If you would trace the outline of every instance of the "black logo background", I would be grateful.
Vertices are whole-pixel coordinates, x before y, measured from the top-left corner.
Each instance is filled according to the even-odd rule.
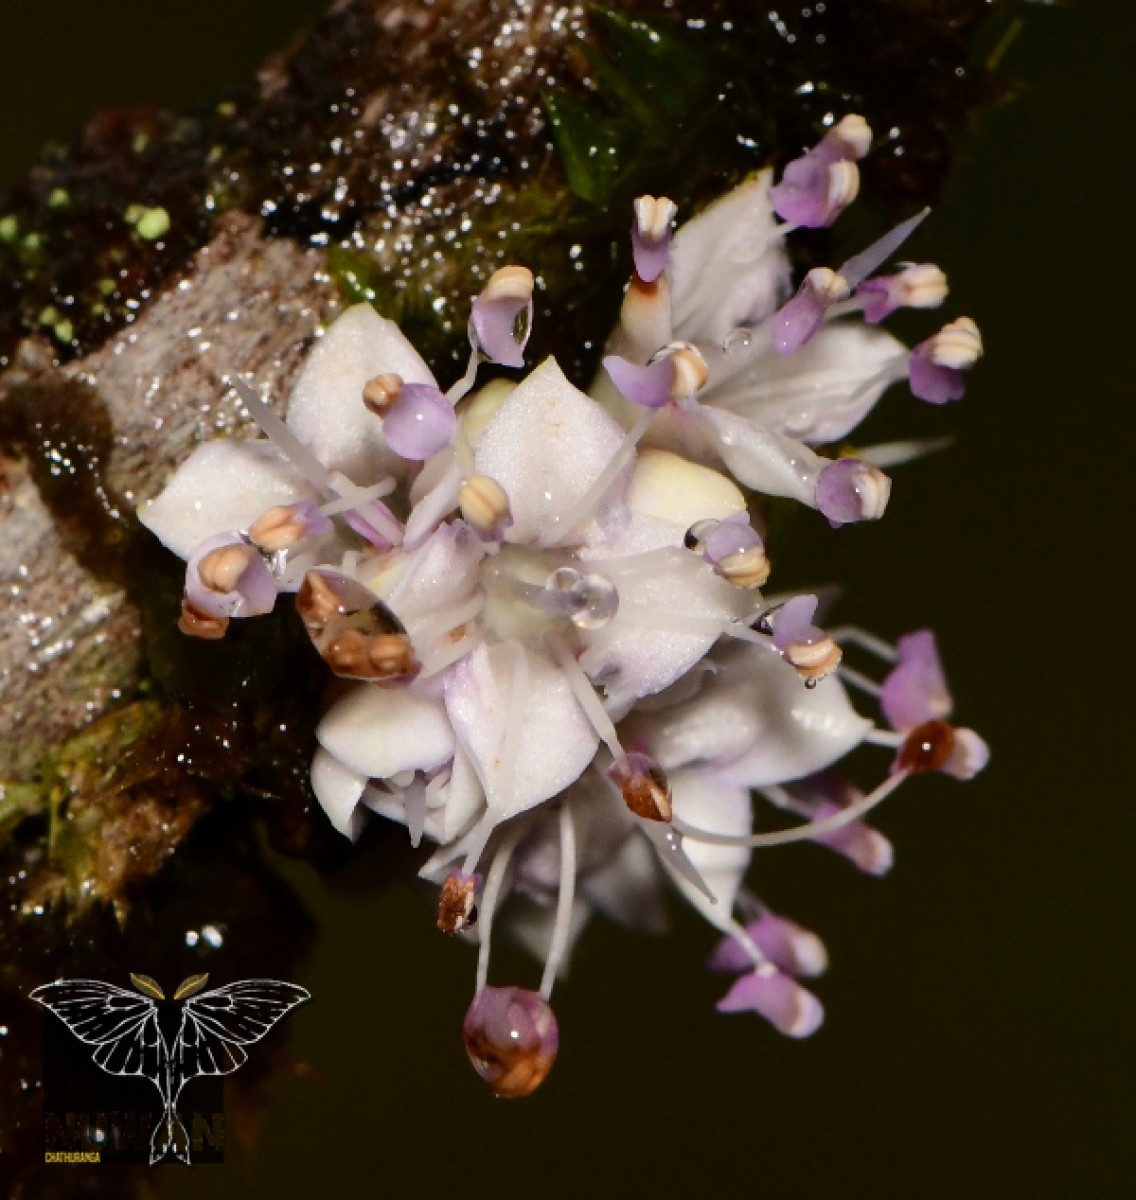
[[[163,1112],[156,1087],[143,1076],[114,1076],[102,1070],[91,1058],[91,1047],[81,1042],[51,1012],[44,1011],[44,1152],[99,1151],[102,1163],[149,1163],[150,1137]],[[224,1162],[224,1081],[222,1076],[202,1076],[188,1082],[178,1108],[190,1137],[194,1165]],[[171,1155],[165,1161],[180,1165]]]

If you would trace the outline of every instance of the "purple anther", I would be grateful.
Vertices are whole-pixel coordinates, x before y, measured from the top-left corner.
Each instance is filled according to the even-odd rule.
[[[222,533],[206,539],[193,552],[187,562],[184,595],[193,607],[211,617],[245,618],[265,614],[273,609],[277,594],[276,581],[260,553],[237,533]]]
[[[854,162],[864,156],[870,144],[871,133],[861,117],[849,116],[828,132],[818,144],[803,156],[790,162],[782,174],[781,182],[769,190],[774,210],[784,221],[810,228],[828,227],[855,198],[859,189],[859,172]]]
[[[818,999],[801,986],[790,976],[767,964],[755,971],[741,976],[716,1006],[719,1012],[728,1013],[748,1011],[756,1012],[767,1020],[781,1033],[794,1038],[804,1038],[815,1032],[823,1022],[823,1009]]]
[[[858,286],[855,293],[861,301],[864,319],[870,324],[879,324],[896,310],[903,307],[918,308],[933,308],[941,304],[948,291],[945,274],[934,264],[914,264],[895,274],[870,278]]]
[[[873,465],[857,458],[849,457],[835,460],[824,467],[819,474],[815,490],[816,506],[834,528],[861,521],[878,519],[883,515],[890,495],[891,481],[889,477]]]
[[[703,556],[711,564],[716,565],[736,554],[760,547],[764,544],[760,536],[750,525],[748,514],[740,511],[714,524],[701,540],[700,548]]]
[[[790,354],[801,348],[820,330],[829,306],[848,295],[846,281],[838,274],[827,268],[818,268],[809,272],[798,291],[773,317],[773,347],[780,354]]]
[[[761,952],[780,970],[794,977],[814,977],[823,973],[827,967],[827,951],[817,935],[788,919],[767,910],[758,919],[746,925],[745,932]],[[724,972],[742,972],[752,969],[753,962],[748,949],[733,937],[725,937],[719,943],[707,963],[708,969]]]
[[[534,279],[530,270],[519,266],[506,266],[495,272],[480,295],[473,301],[471,313],[471,338],[475,347],[493,362],[510,367],[523,367],[524,353],[532,328]]]
[[[424,461],[449,444],[456,428],[456,416],[452,405],[438,389],[428,384],[408,383],[403,385],[397,400],[382,417],[384,434],[389,445],[400,457],[414,461]]]
[[[818,606],[818,597],[809,593],[793,597],[778,607],[773,617],[773,642],[778,650],[783,651],[794,645],[810,645],[826,638],[825,633],[811,622]]]
[[[634,218],[631,232],[634,263],[636,275],[645,283],[654,282],[669,265],[672,224],[677,211],[676,204],[664,197],[641,196],[634,202]]]
[[[909,363],[909,379],[911,390],[915,396],[929,403],[940,404],[961,399],[965,393],[964,371],[973,366],[982,351],[981,337],[975,323],[968,318],[959,318],[913,349]]]
[[[884,680],[880,698],[881,711],[895,730],[906,731],[929,721],[946,719],[950,714],[953,706],[933,631],[924,629],[899,638],[897,644],[898,662]]]

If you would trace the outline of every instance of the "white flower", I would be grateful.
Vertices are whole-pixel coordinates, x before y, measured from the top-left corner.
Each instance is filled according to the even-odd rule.
[[[807,839],[837,851],[873,875],[889,868],[892,848],[862,817],[912,775],[931,769],[969,779],[987,760],[979,735],[947,724],[951,703],[932,636],[924,631],[891,647],[853,628],[827,633],[814,624],[817,597],[761,598],[770,565],[743,487],[817,506],[835,525],[882,514],[888,480],[867,460],[822,458],[812,447],[846,436],[896,377],[908,373],[935,402],[956,397],[981,340],[965,319],[911,354],[886,334],[849,319],[863,305],[868,320],[943,297],[942,277],[926,266],[852,295],[919,222],[915,217],[836,271],[813,271],[789,301],[785,235],[772,206],[827,224],[854,196],[870,130],[849,117],[791,169],[776,193],[762,174],[720,200],[670,238],[673,203],[646,196],[635,205],[635,269],[607,366],[590,399],[549,358],[517,383],[498,380],[471,392],[480,362],[520,367],[531,324],[534,278],[525,268],[503,267],[472,304],[469,369],[445,394],[396,325],[357,305],[332,324],[305,364],[281,421],[244,384],[236,384],[269,439],[210,443],[196,450],[141,518],[188,565],[181,629],[198,637],[224,637],[230,620],[268,612],[280,592],[291,592],[312,641],[334,673],[353,681],[320,720],[310,782],[335,828],[354,840],[371,812],[406,825],[412,842],[438,843],[422,874],[440,885],[439,927],[479,940],[476,991],[462,1030],[472,1063],[500,1095],[528,1095],[549,1072],[560,1040],[549,997],[576,939],[595,910],[631,928],[660,928],[668,882],[726,937],[713,965],[743,973],[719,1004],[723,1011],[755,1010],[788,1036],[807,1036],[821,1024],[821,1003],[796,981],[824,969],[824,945],[752,896],[742,883],[754,850]],[[491,932],[500,919],[545,963],[539,990],[489,986]],[[835,773],[836,763],[865,742],[895,752],[889,773],[866,795]],[[841,665],[846,642],[896,664],[882,685]],[[803,820],[788,828],[753,832],[753,796]],[[889,729],[857,713],[844,685],[881,698]]]

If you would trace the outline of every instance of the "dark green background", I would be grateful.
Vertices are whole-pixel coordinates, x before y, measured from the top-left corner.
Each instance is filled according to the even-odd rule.
[[[759,856],[751,877],[763,896],[824,934],[834,963],[820,989],[829,1021],[809,1044],[780,1041],[758,1020],[714,1014],[720,983],[700,970],[713,938],[680,911],[673,937],[651,942],[596,925],[556,997],[564,1048],[548,1087],[526,1104],[494,1103],[467,1067],[457,1031],[473,980],[473,954],[433,934],[431,912],[408,882],[369,887],[370,859],[328,891],[307,870],[290,868],[323,924],[318,947],[300,977],[316,1000],[289,1020],[292,1048],[312,1072],[275,1079],[256,1161],[201,1173],[164,1168],[156,1178],[168,1196],[523,1196],[1109,1197],[1133,1194],[1133,816],[1130,635],[1133,362],[1132,279],[1134,13],[1130,0],[1023,8],[1026,24],[1005,65],[1028,85],[1023,97],[986,117],[960,156],[953,184],[915,248],[951,274],[950,314],[967,311],[981,323],[988,350],[965,402],[944,412],[917,411],[896,389],[879,429],[948,429],[959,437],[952,453],[899,474],[887,520],[871,529],[802,528],[789,569],[802,581],[839,580],[847,588],[843,615],[891,636],[924,622],[939,629],[962,718],[987,735],[996,757],[976,784],[922,780],[884,810],[878,821],[897,845],[897,864],[887,881],[867,880],[816,848],[787,848]],[[315,0],[195,0],[182,4],[4,2],[0,25],[0,179],[17,179],[46,137],[68,137],[98,107],[153,99],[173,105],[202,102],[251,70],[323,4]],[[501,954],[496,975],[536,980],[536,968]]]

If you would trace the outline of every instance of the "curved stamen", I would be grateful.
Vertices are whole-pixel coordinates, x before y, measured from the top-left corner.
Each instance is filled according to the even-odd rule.
[[[487,985],[493,922],[498,901],[508,867],[522,829],[519,824],[505,835],[489,869],[479,907],[479,947],[476,977],[475,993],[480,993]],[[467,876],[469,871],[462,871]]]
[[[690,825],[676,816],[672,823],[678,831],[694,840],[708,844],[755,848],[789,844],[800,841],[811,840],[839,830],[860,818],[885,799],[907,778],[910,772],[904,769],[891,776],[865,796],[834,815],[786,830],[740,836],[722,834]]]
[[[326,516],[334,516],[355,509],[358,505],[381,499],[395,490],[398,482],[392,477],[388,476],[376,484],[362,489],[343,490],[343,494],[319,507],[319,511]]]
[[[883,639],[857,626],[845,625],[829,631],[829,636],[839,644],[848,643],[856,645],[889,664],[898,662],[898,652],[892,645]]]
[[[558,970],[567,948],[573,912],[576,875],[576,845],[574,824],[569,806],[562,804],[559,814],[560,855],[559,888],[555,920],[549,953],[544,970],[539,991],[546,1001],[550,999]]]
[[[624,754],[615,726],[606,712],[589,679],[570,648],[557,633],[551,632],[546,637],[546,644],[563,672],[578,703],[600,738],[616,758]]]
[[[238,377],[234,376],[228,381],[240,397],[248,413],[281,452],[311,484],[326,495],[333,494],[331,483],[331,473],[272,410],[259,398],[251,387]]]

